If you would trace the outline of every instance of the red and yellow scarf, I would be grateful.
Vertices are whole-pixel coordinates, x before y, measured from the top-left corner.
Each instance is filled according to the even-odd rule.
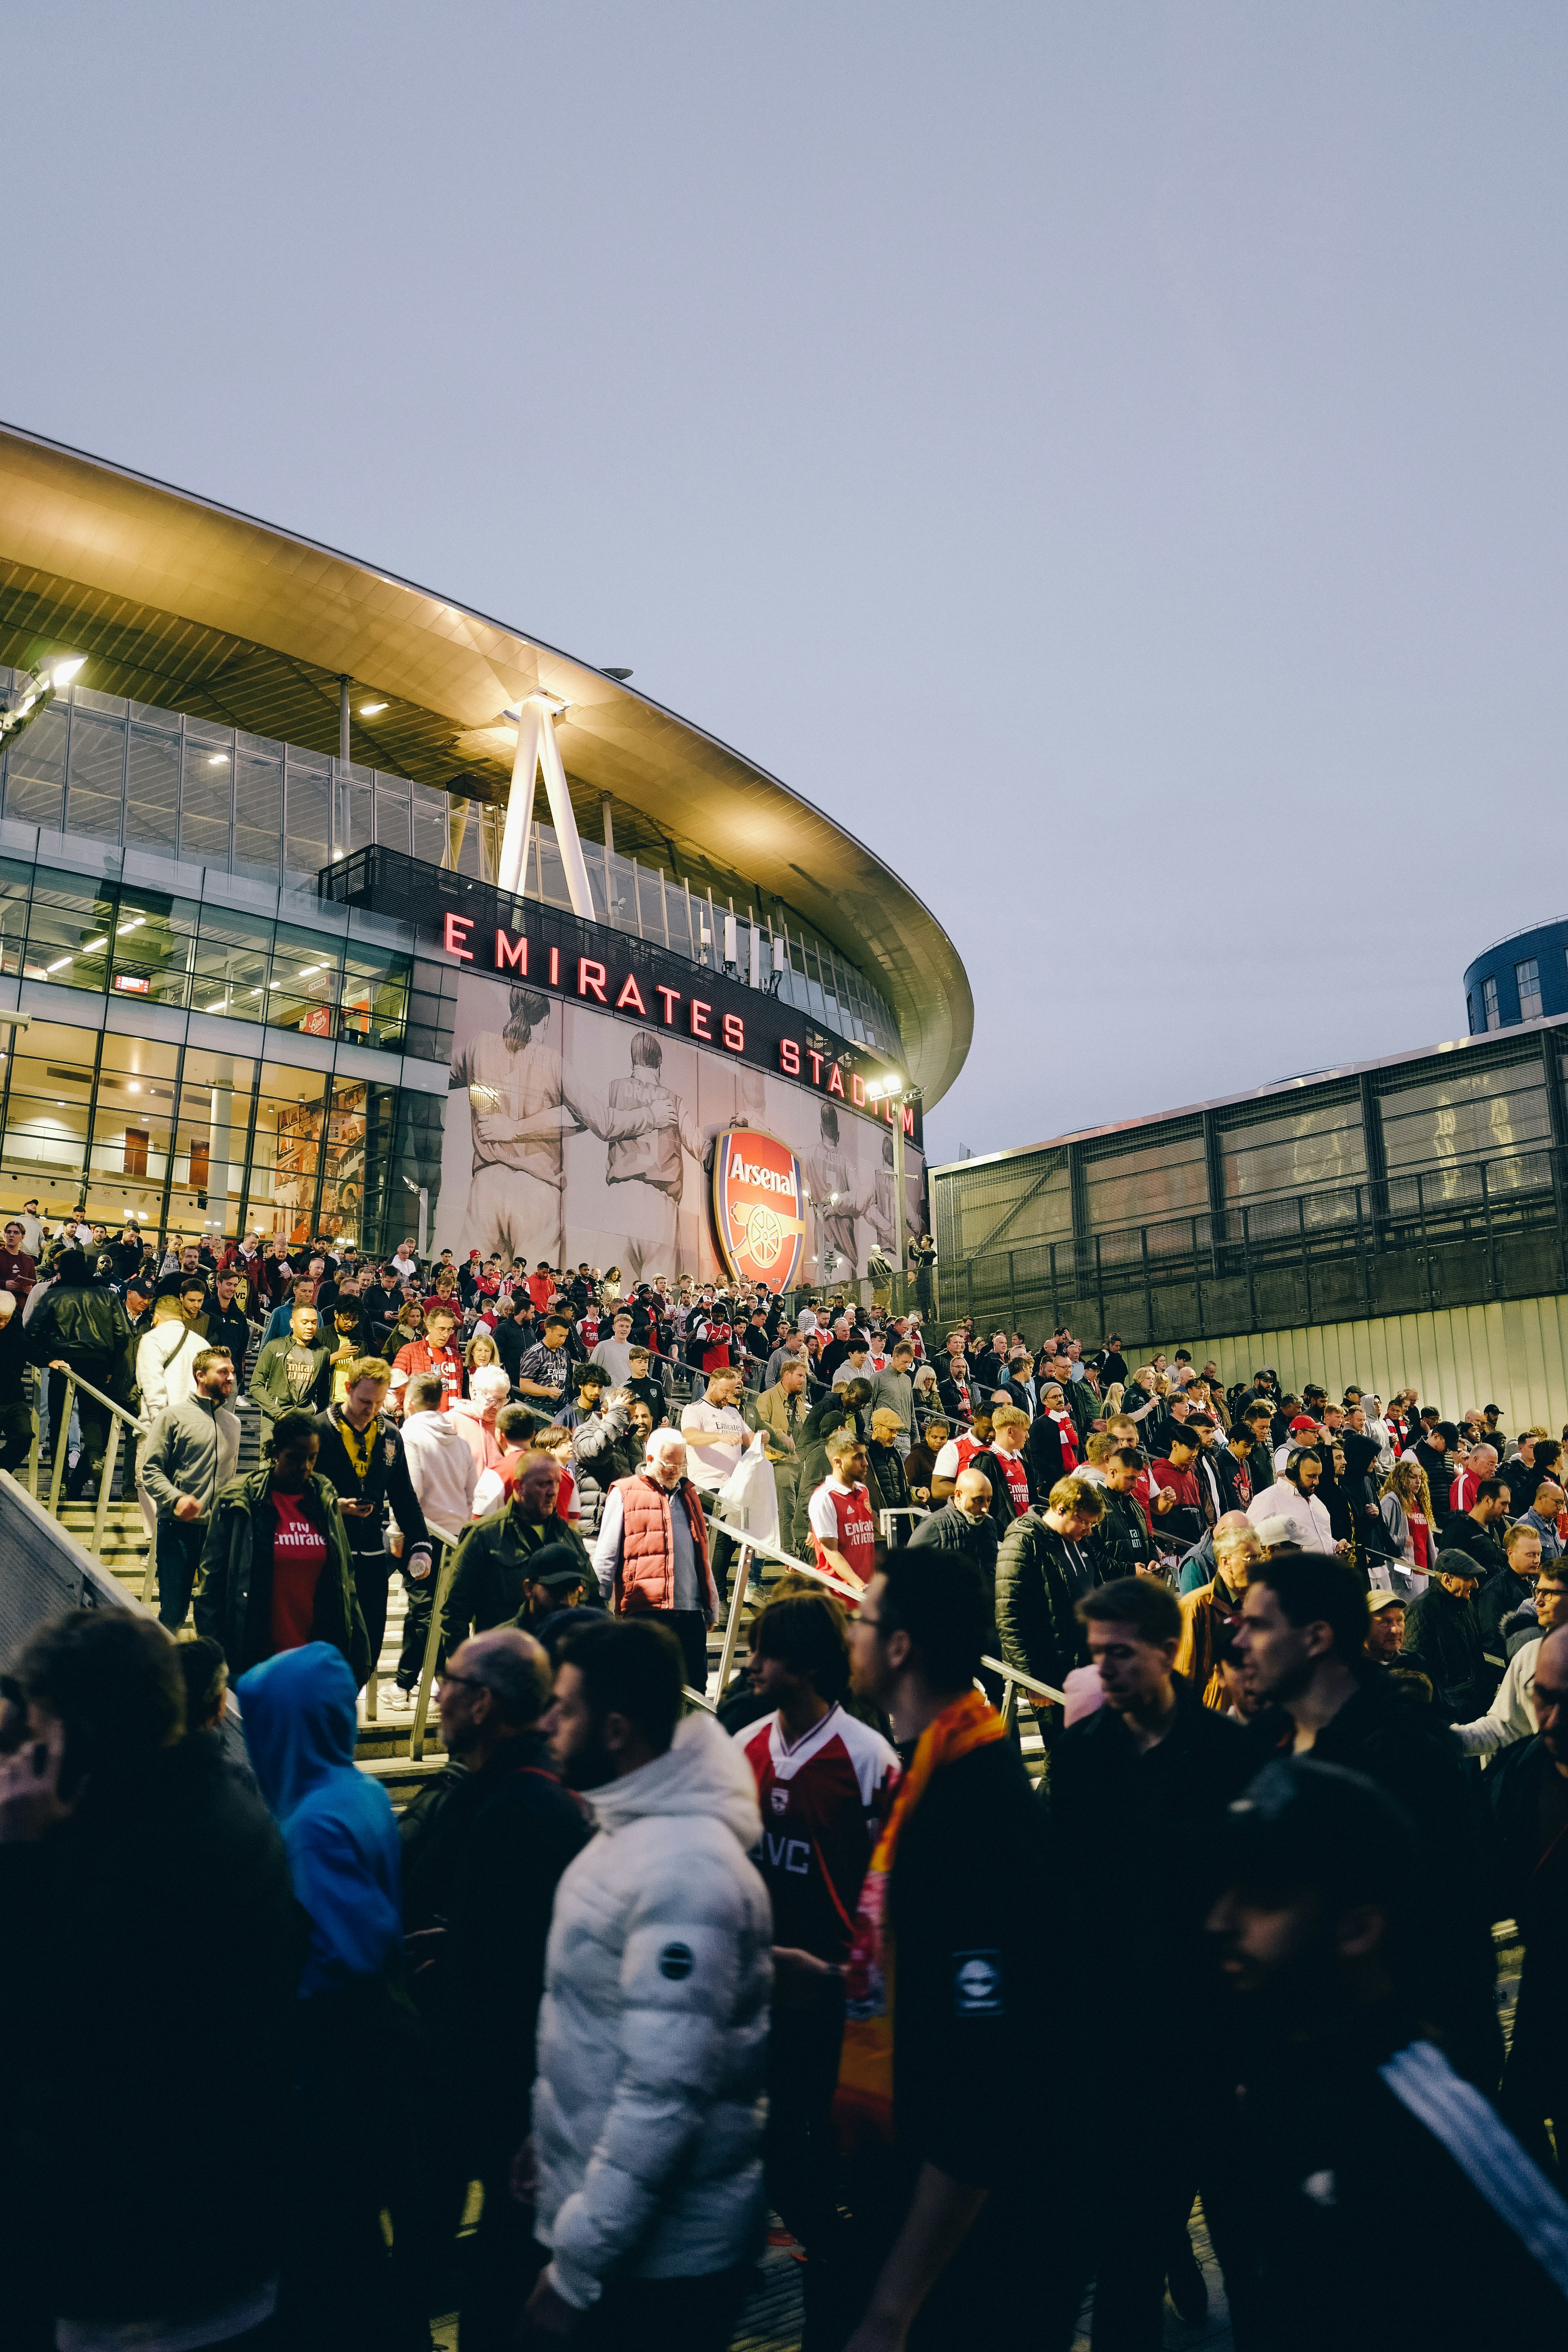
[[[852,1943],[845,1967],[846,2021],[835,2109],[841,2143],[847,2148],[867,2135],[889,2142],[893,2136],[893,2063],[895,2024],[895,1973],[893,1938],[886,1916],[887,1894],[901,1828],[935,1772],[977,1748],[1005,1738],[1005,1724],[981,1693],[973,1689],[937,1717],[921,1735],[875,1849],[860,1893]]]

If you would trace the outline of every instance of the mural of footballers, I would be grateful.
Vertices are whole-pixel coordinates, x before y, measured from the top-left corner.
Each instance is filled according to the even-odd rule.
[[[560,1051],[550,1036],[560,1012],[539,992],[515,985],[510,988],[509,1016],[501,1032],[479,1030],[456,1050],[449,1075],[449,1090],[466,1089],[470,1109],[471,1177],[458,1234],[466,1247],[500,1255],[504,1265],[562,1264],[563,1250],[563,1135],[581,1129],[606,1136],[605,1111],[566,1076]],[[458,1190],[445,1181],[452,1139],[449,1133],[444,1158],[443,1209]]]
[[[803,1157],[803,1174],[811,1197],[816,1235],[816,1264],[811,1270],[812,1278],[824,1283],[853,1277],[859,1272],[855,1224],[863,1205],[855,1160],[842,1143],[837,1108],[831,1102],[821,1105],[818,1146],[809,1157]]]
[[[614,1079],[609,1087],[609,1131],[605,1177],[613,1200],[605,1215],[612,1229],[625,1237],[621,1255],[627,1285],[679,1270],[679,1216],[688,1158],[702,1167],[705,1139],[688,1111],[684,1100],[663,1083],[663,1045],[653,1031],[638,1029],[630,1041],[631,1076]]]

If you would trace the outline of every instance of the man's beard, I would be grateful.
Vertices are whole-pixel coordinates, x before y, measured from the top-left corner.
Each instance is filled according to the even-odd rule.
[[[578,1792],[588,1791],[607,1784],[616,1778],[615,1761],[601,1734],[578,1749],[560,1765],[561,1779],[567,1787]]]
[[[1310,1688],[1314,1676],[1314,1661],[1306,1659],[1290,1667],[1282,1669],[1266,1685],[1254,1669],[1258,1698],[1263,1704],[1288,1706],[1289,1701],[1301,1696]]]

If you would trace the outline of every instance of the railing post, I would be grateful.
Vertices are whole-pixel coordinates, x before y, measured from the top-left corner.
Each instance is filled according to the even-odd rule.
[[[35,1371],[32,1377],[32,1431],[26,1471],[27,1489],[36,1503],[38,1497],[38,1478],[41,1446],[40,1430],[43,1373]]]
[[[109,1501],[119,1457],[121,1423],[117,1416],[110,1416],[109,1441],[100,1477],[99,1490],[96,1503],[91,1549],[93,1556],[102,1561]]]
[[[157,1595],[158,1521],[155,1517],[150,1536],[141,1598],[144,1605],[151,1606]]]
[[[67,1371],[64,1381],[62,1408],[59,1417],[60,1425],[58,1430],[51,1424],[52,1465],[47,1508],[51,1516],[58,1517],[59,1494],[68,1447],[68,1432],[74,1406],[76,1385],[74,1375]]]
[[[455,1568],[457,1547],[443,1542],[441,1557],[437,1570],[432,1610],[410,1738],[410,1761],[419,1761],[423,1756],[430,1695],[439,1647],[444,1610]],[[372,1685],[367,1685],[367,1719],[375,1720],[369,1696]]]
[[[749,1586],[752,1551],[752,1547],[742,1542],[731,1568],[731,1589],[715,1695],[715,1704],[721,1703],[727,1687],[738,1638],[740,1617]]]

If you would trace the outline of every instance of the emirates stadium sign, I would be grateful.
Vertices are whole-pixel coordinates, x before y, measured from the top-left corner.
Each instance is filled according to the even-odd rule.
[[[740,1283],[787,1290],[795,1286],[805,1243],[805,1193],[801,1162],[786,1143],[761,1129],[742,1127],[722,1130],[714,1141],[711,1213],[717,1247],[732,1277]]]

